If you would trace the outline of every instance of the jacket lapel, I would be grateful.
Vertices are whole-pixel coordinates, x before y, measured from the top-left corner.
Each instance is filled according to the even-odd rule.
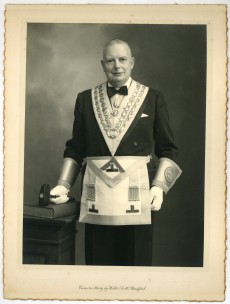
[[[148,99],[149,98],[145,98],[139,110],[133,120],[129,128],[125,134],[124,135],[120,143],[120,145],[126,140],[133,130],[141,118],[143,112],[147,103]]]

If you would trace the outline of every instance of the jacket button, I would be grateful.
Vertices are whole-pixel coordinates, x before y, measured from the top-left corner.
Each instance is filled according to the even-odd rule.
[[[138,143],[136,141],[133,143],[135,147],[136,145],[137,147]]]

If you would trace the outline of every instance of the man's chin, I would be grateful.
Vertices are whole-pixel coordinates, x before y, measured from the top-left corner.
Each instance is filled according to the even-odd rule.
[[[109,81],[112,85],[116,87],[116,85],[122,86],[122,85],[126,83],[127,80],[123,77],[123,75],[117,75],[110,80]]]

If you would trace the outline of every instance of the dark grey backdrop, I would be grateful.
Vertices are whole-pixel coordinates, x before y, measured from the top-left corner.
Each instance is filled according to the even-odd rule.
[[[204,189],[205,134],[206,76],[206,26],[198,25],[132,25],[78,24],[38,24],[28,24],[27,39],[26,94],[24,189],[24,201],[38,204],[38,195],[41,184],[49,183],[51,187],[55,186],[59,174],[65,142],[71,137],[74,103],[78,92],[92,87],[105,80],[100,62],[103,45],[110,39],[117,38],[125,40],[129,43],[136,58],[136,63],[132,74],[133,78],[164,93],[168,106],[171,118],[171,122],[180,151],[179,164],[183,170],[183,174],[166,197],[161,211],[156,213],[154,243],[154,266],[202,266],[203,260]],[[70,193],[79,199],[79,179]]]

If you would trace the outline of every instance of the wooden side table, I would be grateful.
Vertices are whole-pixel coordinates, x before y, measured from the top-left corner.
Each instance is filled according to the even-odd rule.
[[[48,219],[28,216],[24,215],[23,220],[23,264],[43,264],[66,265],[75,265],[75,244],[76,222],[77,217],[75,215],[63,218],[55,219]]]

